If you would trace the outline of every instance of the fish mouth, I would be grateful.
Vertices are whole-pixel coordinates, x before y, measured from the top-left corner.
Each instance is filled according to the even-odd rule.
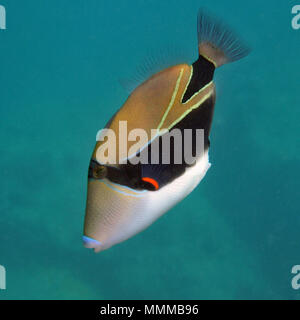
[[[105,248],[105,246],[99,241],[87,236],[83,235],[82,239],[83,241],[83,246],[86,248],[90,249],[94,249],[94,252],[97,253],[104,250]]]

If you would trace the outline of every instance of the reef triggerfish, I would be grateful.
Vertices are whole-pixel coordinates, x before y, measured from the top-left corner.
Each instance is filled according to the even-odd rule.
[[[105,127],[115,133],[116,152],[108,155],[100,150],[107,141],[99,139],[96,144],[90,163],[88,175],[88,187],[83,241],[85,247],[92,248],[97,252],[104,250],[133,236],[145,229],[190,193],[200,182],[205,175],[210,166],[208,152],[210,144],[209,137],[215,102],[215,86],[213,80],[215,69],[227,63],[238,60],[247,55],[249,51],[235,35],[222,23],[203,12],[199,11],[197,22],[198,46],[198,59],[192,64],[183,63],[171,66],[153,75],[137,87],[129,96],[123,106],[119,109]],[[175,129],[180,132],[191,128],[192,136],[191,148],[196,160],[192,163],[176,161],[172,156],[169,163],[164,163],[160,155],[155,162],[141,162],[133,163],[125,160],[136,158],[147,151],[147,157],[151,160],[156,151],[161,149],[161,139]],[[126,124],[126,132],[131,132],[139,128],[143,129],[150,138],[137,150],[131,148],[135,142],[129,139],[125,141],[120,133],[120,124]],[[203,129],[203,152],[197,153],[197,148],[195,136],[196,129]],[[150,133],[154,128],[158,134],[153,138]],[[127,151],[125,159],[119,156],[122,151]],[[114,162],[109,158],[120,159]],[[183,148],[185,140],[181,140]],[[155,143],[158,148],[154,148]]]

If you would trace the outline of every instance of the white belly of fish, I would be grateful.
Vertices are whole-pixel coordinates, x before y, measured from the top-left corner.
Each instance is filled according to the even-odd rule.
[[[97,237],[94,235],[90,235],[102,243],[93,249],[97,252],[104,250],[133,236],[146,228],[175,205],[187,196],[198,185],[205,175],[210,165],[207,151],[195,165],[187,169],[184,174],[176,179],[171,183],[163,187],[157,191],[147,191],[136,197],[122,194],[117,191],[112,191],[113,195],[110,200],[110,210],[106,212],[105,217],[100,213],[101,218],[98,222],[97,231]],[[97,206],[99,211],[103,211],[99,207],[105,200],[103,198]]]
[[[144,217],[151,221],[151,216],[155,220],[179,202],[185,198],[188,194],[192,192],[195,188],[201,181],[205,175],[210,166],[207,152],[195,165],[187,169],[184,174],[176,179],[171,183],[165,186],[160,190],[153,192],[149,192],[149,199],[150,207],[154,211],[149,210]]]

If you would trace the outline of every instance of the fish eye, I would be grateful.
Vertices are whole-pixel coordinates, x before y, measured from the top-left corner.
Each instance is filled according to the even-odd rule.
[[[100,166],[95,166],[93,169],[93,177],[96,179],[102,179],[106,177],[107,173],[107,167],[102,165],[98,165]]]

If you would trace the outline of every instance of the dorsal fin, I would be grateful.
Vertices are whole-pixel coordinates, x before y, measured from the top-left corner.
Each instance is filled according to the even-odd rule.
[[[157,50],[151,50],[149,54],[139,63],[132,75],[127,78],[120,79],[121,86],[130,94],[135,89],[141,84],[155,74],[163,70],[176,65],[184,63],[191,60],[189,55],[185,50],[174,45],[168,45],[164,47]]]

